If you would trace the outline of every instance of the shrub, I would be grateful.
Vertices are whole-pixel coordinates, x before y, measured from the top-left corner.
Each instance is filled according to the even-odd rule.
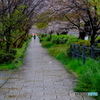
[[[78,38],[74,36],[72,36],[70,35],[66,44],[69,45],[72,43],[74,43],[78,41]]]
[[[44,47],[48,47],[48,46],[52,45],[52,43],[48,41],[44,42],[46,41],[42,42],[42,46]]]
[[[53,35],[53,36],[51,40],[52,43],[58,44],[58,36],[57,35]]]
[[[65,44],[67,41],[69,36],[67,35],[56,35],[52,37],[51,42],[57,44]]]
[[[46,34],[39,34],[38,36],[40,40],[41,43],[44,39],[42,39],[48,35]]]
[[[0,55],[0,64],[7,63],[11,63],[15,58],[15,56],[11,54],[2,54],[4,55]]]
[[[11,49],[10,52],[12,55],[16,55],[17,51],[18,50]]]
[[[48,50],[49,54],[50,54],[56,58],[62,51],[59,49],[55,47],[53,47]]]
[[[50,41],[51,39],[50,35],[48,35],[45,37],[45,41]]]
[[[84,40],[80,40],[80,39],[76,42],[74,43],[76,44],[83,45],[90,46],[90,41]]]

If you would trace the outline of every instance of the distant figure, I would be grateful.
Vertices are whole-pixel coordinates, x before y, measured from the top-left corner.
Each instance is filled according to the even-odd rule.
[[[36,35],[34,35],[34,41],[36,39]]]

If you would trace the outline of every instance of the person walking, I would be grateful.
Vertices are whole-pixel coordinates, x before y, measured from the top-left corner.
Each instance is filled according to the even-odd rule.
[[[36,35],[34,33],[34,41],[36,39]]]

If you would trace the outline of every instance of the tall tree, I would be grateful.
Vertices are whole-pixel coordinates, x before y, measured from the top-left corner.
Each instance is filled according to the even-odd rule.
[[[1,38],[5,38],[6,42],[6,52],[9,52],[9,50],[12,44],[15,45],[16,45],[17,42],[20,38],[22,43],[23,38],[27,35],[27,34],[29,30],[34,23],[34,16],[36,16],[36,12],[39,11],[39,7],[43,2],[45,0],[0,0],[0,29],[1,33],[0,34]],[[16,41],[12,41],[13,39],[15,37],[15,40]],[[23,34],[16,33],[19,32]],[[16,38],[15,36],[17,36]],[[17,31],[18,30],[20,31]]]
[[[95,38],[99,35],[100,25],[100,7],[99,3],[100,4],[99,0],[63,0],[62,3],[60,2],[59,6],[61,3],[63,5],[59,7],[55,7],[55,11],[64,16],[60,16],[61,18],[65,17],[67,19],[65,19],[67,22],[73,24],[71,25],[77,27],[77,28],[79,31],[79,38],[84,39],[85,35],[88,34],[91,38],[91,45],[93,45],[95,41]]]

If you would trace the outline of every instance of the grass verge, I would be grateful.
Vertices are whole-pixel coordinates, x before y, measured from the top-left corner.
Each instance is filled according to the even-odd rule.
[[[100,100],[100,89],[99,85],[100,81],[100,63],[98,63],[93,60],[87,60],[85,65],[82,64],[82,60],[80,59],[73,59],[69,58],[69,49],[68,45],[64,44],[51,44],[53,43],[49,41],[46,45],[46,41],[42,41],[41,44],[42,42],[43,47],[47,48],[50,55],[54,56],[54,57],[62,63],[65,67],[66,68],[71,72],[74,72],[74,75],[76,75],[78,79],[78,82],[75,88],[74,87],[74,91],[79,92],[98,92],[99,95],[96,98],[95,96],[96,100]]]

